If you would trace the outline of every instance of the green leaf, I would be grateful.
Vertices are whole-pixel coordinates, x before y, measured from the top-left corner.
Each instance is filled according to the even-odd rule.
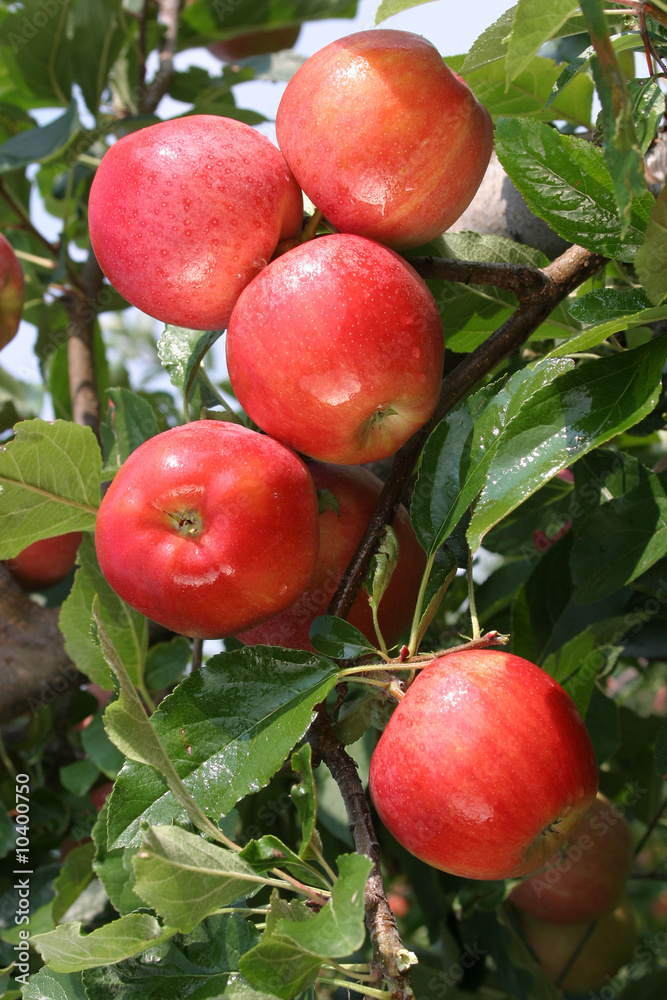
[[[89,725],[85,727],[81,733],[81,742],[84,750],[90,759],[105,776],[111,780],[115,779],[124,762],[124,757],[110,741],[104,729],[102,715],[98,713],[94,716]]]
[[[613,180],[614,191],[623,229],[630,225],[633,201],[642,197],[646,190],[642,152],[636,136],[632,106],[623,73],[610,40],[606,18],[600,0],[582,0],[581,7],[596,54],[592,62],[594,78],[602,106],[601,118],[604,136],[603,148],[606,162]]]
[[[178,636],[168,642],[157,643],[149,648],[146,665],[146,684],[150,690],[159,691],[169,687],[183,676],[191,657],[191,648],[190,643],[184,636]]]
[[[291,787],[290,796],[297,809],[302,829],[302,841],[299,853],[300,857],[308,857],[310,845],[313,838],[318,837],[316,829],[317,811],[317,794],[312,765],[312,750],[309,743],[305,743],[303,747],[291,756],[291,766],[293,771],[300,776],[301,781]]]
[[[142,677],[148,643],[148,621],[118,597],[107,583],[101,572],[97,560],[93,538],[86,535],[78,551],[77,560],[80,568],[76,572],[73,587],[60,612],[59,625],[65,639],[65,649],[77,666],[95,683],[108,690],[113,686],[107,665],[101,652],[91,635],[92,610],[94,598],[98,598],[101,618],[114,646],[118,651],[133,682],[138,683]]]
[[[565,356],[574,352],[585,351],[597,345],[615,333],[624,331],[632,327],[644,325],[667,318],[667,305],[660,307],[654,307],[641,288],[604,288],[591,291],[574,300],[570,306],[570,314],[586,327],[580,334],[560,345],[550,352],[550,357]]]
[[[120,24],[119,16],[121,5],[120,0],[86,0],[75,4],[72,22],[73,36],[72,40],[73,74],[75,82],[79,84],[86,104],[92,114],[98,115],[101,95],[107,82],[107,76],[120,51],[125,40],[125,33]]]
[[[550,655],[542,662],[543,669],[563,686],[575,703],[581,715],[585,718],[597,676],[613,667],[622,652],[623,646],[615,646],[605,641],[605,636],[617,633],[619,623],[613,622],[603,628],[591,626]]]
[[[92,841],[72,850],[67,856],[60,873],[53,886],[55,894],[52,904],[52,914],[54,922],[58,923],[69,908],[78,898],[93,876],[92,861],[95,854],[95,846]]]
[[[0,434],[14,426],[18,421],[33,418],[39,414],[44,396],[44,390],[42,386],[20,381],[0,367]]]
[[[66,112],[49,124],[13,136],[0,145],[0,173],[5,173],[35,162],[45,162],[57,156],[65,150],[77,135],[79,131],[79,122],[77,104],[72,99]]]
[[[5,96],[24,107],[31,108],[38,106],[54,107],[67,105],[71,97],[72,61],[71,43],[67,30],[67,22],[73,6],[72,0],[63,0],[45,11],[44,0],[22,0],[20,7],[6,14],[0,25],[0,44],[2,51],[0,62],[8,67],[15,91]]]
[[[17,424],[15,439],[0,448],[0,559],[12,558],[28,545],[38,540],[73,531],[93,529],[100,500],[101,457],[98,444],[90,428],[62,421],[51,423],[36,419]]]
[[[250,982],[282,1000],[291,1000],[314,983],[318,976],[322,959],[305,951],[286,934],[279,931],[278,926],[300,927],[313,921],[316,917],[301,901],[295,900],[289,903],[273,893],[266,919],[266,928],[259,943],[242,956],[239,963],[241,971]]]
[[[236,914],[208,918],[187,936],[177,935],[152,950],[148,961],[142,957],[128,959],[114,966],[104,966],[88,970],[83,975],[88,1000],[191,1000],[271,1000],[251,987],[238,971],[240,956],[258,942],[258,934],[252,922]]]
[[[667,297],[667,187],[663,187],[651,209],[644,242],[637,254],[635,264],[638,276],[651,302],[657,306]]]
[[[59,770],[60,781],[64,788],[76,795],[85,795],[93,785],[99,776],[100,772],[96,765],[91,760],[79,760],[63,766]]]
[[[48,933],[33,936],[30,941],[39,951],[45,963],[56,972],[75,972],[101,965],[113,964],[165,941],[176,932],[173,928],[161,927],[153,916],[145,913],[132,913],[113,921],[85,935],[81,933],[82,922],[63,923]]]
[[[376,25],[396,14],[427,2],[430,0],[382,0],[382,1],[376,13],[375,20]]]
[[[631,224],[626,228],[619,218],[613,182],[601,151],[590,143],[577,137],[563,135],[547,125],[525,119],[501,118],[496,126],[495,140],[498,158],[532,211],[545,221],[563,238],[606,256],[625,261],[632,261],[641,245],[653,200],[649,192],[633,202]]]
[[[96,850],[93,866],[94,871],[104,888],[112,905],[122,916],[139,909],[143,906],[142,900],[134,893],[135,875],[132,867],[133,849],[123,848],[107,851],[107,824],[108,804],[105,803],[93,828],[92,835]]]
[[[663,337],[635,349],[593,361],[585,361],[572,371],[567,371],[524,403],[515,420],[506,426],[488,468],[485,484],[472,518],[467,537],[472,549],[476,550],[488,530],[555,474],[589,451],[635,424],[655,407],[660,394],[662,369],[667,351],[667,338]]]
[[[558,31],[578,9],[578,4],[570,0],[554,0],[546,5],[540,0],[519,0],[514,17],[512,31],[509,37],[506,62],[507,81],[515,79],[530,63],[542,45],[556,35]]]
[[[593,744],[598,765],[601,766],[615,754],[621,747],[621,740],[620,721],[618,707],[613,700],[602,693],[598,686],[594,686],[585,717],[586,725]]]
[[[632,484],[625,481],[612,491],[608,485],[598,494],[599,502],[576,524],[576,538],[571,555],[571,564],[576,590],[576,603],[586,604],[610,595],[638,577],[667,553],[667,473],[656,474],[636,460],[628,457],[625,461],[631,464]]]
[[[211,389],[200,368],[203,359],[214,342],[221,336],[224,331],[196,331],[167,324],[158,342],[158,353],[160,360],[168,372],[173,385],[182,390],[184,403],[184,408],[187,414],[187,401],[195,384],[199,385],[202,406],[214,406],[220,402],[219,398]]]
[[[310,641],[314,648],[323,655],[336,659],[354,659],[361,656],[376,652],[376,650],[359,630],[348,622],[335,616],[327,615],[319,615],[312,621],[310,628]]]
[[[67,974],[55,972],[47,967],[43,967],[33,974],[22,989],[23,1000],[89,1000],[83,985],[82,979],[79,974],[71,973]]]
[[[304,951],[322,958],[343,958],[360,948],[365,940],[364,914],[365,910],[365,885],[372,866],[371,859],[359,854],[348,854],[337,857],[338,878],[334,884],[330,898],[312,920],[296,923],[287,919],[280,919],[276,925],[277,933],[286,936]]]
[[[263,888],[263,881],[249,864],[232,851],[210,843],[199,835],[188,832],[178,827],[158,827],[144,831],[141,848],[132,861],[136,879],[134,891],[163,918],[168,925],[186,933],[193,929],[200,921],[236,900],[250,897]]]
[[[266,835],[258,839],[250,840],[244,847],[239,857],[250,864],[255,872],[262,874],[270,872],[274,868],[278,867],[289,872],[305,884],[328,890],[331,886],[322,875],[274,835]]]
[[[155,413],[149,402],[130,390],[122,387],[106,390],[113,405],[109,407],[110,429],[113,441],[111,448],[106,457],[105,465],[113,469],[119,468],[134,450],[147,440],[160,433]]]
[[[304,652],[258,646],[222,653],[209,659],[200,670],[190,676],[162,702],[151,720],[166,755],[185,785],[214,822],[226,815],[240,798],[266,784],[304,734],[313,717],[313,709],[334,686],[338,668],[331,662]],[[108,827],[109,847],[132,846],[140,842],[140,822],[162,825],[185,820],[184,812],[166,787],[162,773],[130,761],[119,775],[112,795]],[[128,747],[133,756],[150,757],[137,733]]]
[[[517,419],[532,397],[551,381],[571,367],[571,363],[547,363],[529,366],[517,372],[502,384],[496,383],[486,387],[456,406],[432,432],[423,451],[411,506],[411,518],[417,537],[428,554],[432,554],[449,536],[485,484],[487,470],[503,436]]]
[[[559,117],[575,125],[591,127],[592,100],[594,89],[592,80],[586,75],[580,75],[569,88],[554,91],[561,76],[560,69],[551,58],[535,56],[530,63],[515,79],[508,83],[503,62],[494,60],[477,69],[465,72],[463,76],[477,98],[487,109],[495,121],[502,116],[522,116],[547,122]],[[456,62],[459,56],[446,60],[452,69],[459,72]],[[548,107],[550,97],[554,106]]]
[[[142,764],[152,766],[160,777],[160,784],[164,780],[173,796],[196,827],[220,839],[219,832],[202,811],[184,785],[151,722],[126,669],[101,620],[98,601],[96,597],[93,604],[93,622],[102,653],[120,686],[119,698],[107,706],[103,719],[106,731],[114,744],[129,758]]]
[[[517,4],[506,10],[499,18],[482,33],[471,47],[461,67],[461,72],[465,77],[472,71],[480,68],[490,63],[505,59],[507,51],[509,38],[518,6]]]

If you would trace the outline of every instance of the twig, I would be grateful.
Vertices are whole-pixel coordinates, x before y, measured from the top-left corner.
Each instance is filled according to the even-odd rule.
[[[78,424],[91,427],[99,437],[100,407],[95,377],[93,340],[98,306],[98,298],[102,287],[103,275],[92,248],[81,275],[86,297],[71,294],[63,297],[62,302],[68,317],[68,360],[69,380],[73,419]]]
[[[464,284],[490,285],[503,288],[514,293],[519,300],[541,293],[548,285],[549,281],[542,269],[533,267],[490,262],[473,262],[456,259],[421,256],[411,256],[406,258],[408,263],[424,278],[446,280]]]
[[[664,813],[667,811],[667,800],[666,798],[658,808],[655,814],[651,820],[643,836],[635,847],[633,857],[637,857],[649,839]]]
[[[365,889],[366,918],[375,958],[390,989],[393,1000],[407,1000],[413,996],[409,981],[409,970],[415,959],[403,945],[397,929],[394,916],[386,900],[379,862],[379,848],[363,786],[358,774],[356,763],[333,733],[324,707],[321,705],[309,736],[316,746],[317,753],[327,766],[340,789],[346,808],[350,830],[358,853],[367,855],[373,864]]]
[[[181,3],[177,0],[159,0],[159,15],[165,26],[165,31],[159,56],[159,68],[152,82],[142,90],[138,103],[138,109],[140,113],[150,113],[154,112],[163,96],[169,91],[174,75],[174,66],[173,61],[177,46],[178,34],[178,21]]]

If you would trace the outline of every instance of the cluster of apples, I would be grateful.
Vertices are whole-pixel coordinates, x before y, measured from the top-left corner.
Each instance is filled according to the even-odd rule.
[[[102,501],[96,528],[97,556],[107,581],[134,608],[178,632],[203,639],[241,634],[242,640],[308,648],[311,619],[324,610],[370,516],[381,483],[357,465],[391,455],[433,414],[440,388],[444,351],[441,319],[430,290],[397,250],[417,246],[443,232],[465,209],[483,177],[492,149],[492,125],[488,113],[424,38],[402,31],[372,30],[339,39],[307,60],[286,88],[275,122],[280,149],[245,124],[218,116],[195,115],[154,125],[123,137],[109,148],[94,178],[89,201],[90,238],[104,274],[128,301],[165,323],[201,330],[227,330],[227,360],[231,383],[243,409],[264,434],[212,419],[173,429],[143,444],[124,464]],[[388,642],[394,643],[409,621],[425,560],[404,510],[397,521],[402,557],[382,613]],[[325,217],[329,233],[315,238],[314,225],[303,230],[303,191]],[[352,617],[372,639],[375,632],[362,597]],[[335,498],[319,516],[316,488]]]

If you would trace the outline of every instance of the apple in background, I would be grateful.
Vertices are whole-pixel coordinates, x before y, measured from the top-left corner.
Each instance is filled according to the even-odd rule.
[[[115,592],[140,613],[172,630],[190,637],[221,638],[253,626],[291,605],[308,584],[317,562],[319,538],[317,495],[311,477],[301,459],[277,441],[235,424],[214,420],[201,420],[167,430],[144,442],[126,459],[101,502],[96,523],[96,547],[101,571]]]
[[[301,28],[299,23],[261,31],[253,31],[215,42],[206,47],[211,53],[222,61],[230,63],[253,56],[272,53],[292,48],[299,36]]]
[[[618,807],[599,794],[568,842],[537,874],[514,889],[510,895],[511,902],[524,912],[545,921],[564,924],[583,923],[597,919],[613,907],[623,895],[631,867],[633,852],[633,840],[630,828]]]
[[[402,258],[382,245],[359,236],[340,234],[318,237],[278,257],[245,288],[232,312],[227,335],[227,360],[230,379],[240,404],[261,428],[299,452],[323,461],[341,464],[359,464],[392,455],[431,416],[438,400],[444,354],[442,324],[436,303],[424,282]]]
[[[461,215],[473,197],[486,170],[493,147],[493,125],[489,115],[462,79],[450,71],[435,47],[421,36],[400,30],[376,29],[356,33],[332,42],[310,57],[288,83],[277,112],[276,129],[280,148],[304,192],[338,230],[371,237],[397,249],[416,247],[440,235]]]
[[[606,985],[621,967],[632,960],[638,942],[633,912],[627,900],[600,919],[581,953],[561,984],[563,990],[577,994],[595,991]],[[537,957],[547,977],[553,982],[557,982],[562,972],[590,925],[586,923],[563,925],[539,920],[519,911],[518,915],[525,938]]]
[[[4,235],[0,234],[0,350],[4,347],[13,339],[19,328],[24,303],[25,285],[23,270],[11,244]]]
[[[89,202],[89,225],[93,247],[105,276],[130,303],[163,322],[194,329],[224,329],[240,290],[264,267],[281,239],[294,236],[302,226],[303,197],[280,152],[266,137],[241,122],[214,115],[195,115],[159,123],[124,136],[107,150],[93,182]]]
[[[6,561],[5,565],[18,584],[26,591],[41,590],[55,585],[65,578],[74,566],[77,552],[83,536],[82,532],[76,531],[40,540],[31,544],[12,559]]]
[[[598,767],[589,735],[575,705],[557,682],[531,662],[503,651],[484,649],[455,652],[438,658],[420,672],[393,713],[372,755],[369,787],[374,806],[387,829],[411,853],[432,866],[463,877],[492,880],[515,877],[536,871],[571,834],[597,795]]]
[[[362,467],[338,466],[307,462],[317,491],[330,491],[338,503],[338,511],[330,508],[322,511],[319,516],[320,540],[318,564],[311,582],[292,606],[251,631],[240,634],[238,638],[247,644],[279,645],[297,649],[312,650],[309,635],[310,625],[316,616],[324,613],[371,517],[383,485],[380,479]],[[393,522],[399,543],[399,560],[389,585],[380,603],[378,616],[381,630],[388,647],[393,646],[410,623],[425,565],[425,554],[414,533],[407,510],[401,505]],[[363,588],[357,596],[347,619],[375,645],[376,637],[367,593]]]

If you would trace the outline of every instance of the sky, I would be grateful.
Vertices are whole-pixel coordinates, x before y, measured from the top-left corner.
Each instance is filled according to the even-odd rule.
[[[434,44],[443,56],[466,52],[477,37],[511,5],[510,0],[476,0],[473,17],[464,15],[465,7],[457,0],[431,0],[384,21],[381,26],[411,31],[421,34]],[[307,57],[338,37],[374,27],[375,16],[380,0],[360,0],[355,19],[332,19],[306,23],[295,47],[297,54]],[[40,383],[41,378],[33,351],[36,331],[30,324],[22,323],[18,335],[0,354],[0,366],[16,377],[28,382]],[[239,106],[256,110],[270,118],[274,118],[285,84],[252,81],[235,87],[235,96]],[[177,55],[177,69],[182,70],[193,64],[203,66],[213,74],[219,71],[220,62],[205,49],[191,49]],[[32,205],[33,221],[48,238],[54,240],[58,238],[60,222],[47,215],[39,203]],[[161,116],[166,118],[182,112],[183,106],[166,98],[158,110]],[[42,125],[62,113],[62,108],[52,110],[41,109],[36,116]],[[275,141],[275,133],[271,124],[260,129]],[[141,378],[141,372],[130,365],[130,375]],[[52,415],[46,408],[42,415],[48,419]],[[220,377],[221,372],[213,370],[214,377]],[[161,324],[156,324],[156,332],[160,332]]]

